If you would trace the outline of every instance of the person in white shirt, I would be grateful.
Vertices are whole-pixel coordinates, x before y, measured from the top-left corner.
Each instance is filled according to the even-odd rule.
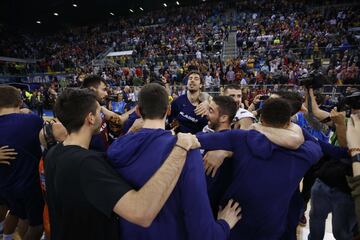
[[[228,83],[232,83],[235,79],[235,73],[230,65],[229,70],[226,75],[226,80],[227,78]]]
[[[211,89],[214,84],[214,80],[210,73],[211,72],[207,72],[207,75],[205,77],[205,90],[207,91],[211,91]]]
[[[248,84],[246,79],[247,78],[243,77],[240,83],[241,86],[246,86]]]
[[[196,58],[200,60],[201,60],[202,56],[202,52],[201,54],[200,50],[197,50],[196,54]]]
[[[225,96],[229,96],[233,98],[238,106],[238,110],[235,116],[234,121],[235,122],[234,129],[241,129],[245,130],[249,129],[252,124],[253,124],[255,120],[255,116],[250,112],[248,110],[244,109],[244,106],[242,102],[242,90],[240,86],[238,85],[229,85],[225,87],[224,94]]]

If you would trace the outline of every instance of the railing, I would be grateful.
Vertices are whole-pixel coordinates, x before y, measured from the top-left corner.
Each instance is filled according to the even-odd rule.
[[[264,84],[262,85],[252,84],[250,85],[246,85],[242,86],[242,88],[252,90],[269,90],[270,92],[275,89],[278,90],[285,90],[296,91],[306,89],[302,86],[291,84]],[[322,86],[323,87],[319,89],[320,94],[331,95],[338,95],[343,93],[348,87],[360,89],[360,84],[333,85],[327,84]],[[206,91],[207,93],[217,95],[221,93],[228,84],[224,84],[217,87],[211,89],[219,89],[215,91],[214,90]],[[169,85],[170,90],[173,91],[177,91],[182,89],[183,85],[181,84],[177,84],[172,85]],[[141,89],[142,86],[128,86],[132,88],[137,88]]]
[[[112,61],[116,62],[119,66],[124,67],[132,67],[137,66],[144,61],[148,63],[148,65],[156,65],[160,66],[161,64],[165,64],[167,61],[169,65],[172,60],[178,61],[176,62],[179,63],[184,61],[186,62],[196,58],[196,54],[185,54],[183,55],[166,55],[150,57],[144,57],[133,55],[135,56],[129,56],[111,57]],[[218,62],[220,58],[220,54],[216,54],[202,53],[201,59],[205,61],[210,60],[215,61],[213,62]]]

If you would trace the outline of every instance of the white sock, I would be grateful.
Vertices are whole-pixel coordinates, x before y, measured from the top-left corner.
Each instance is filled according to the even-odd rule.
[[[13,234],[3,234],[3,240],[13,240]]]

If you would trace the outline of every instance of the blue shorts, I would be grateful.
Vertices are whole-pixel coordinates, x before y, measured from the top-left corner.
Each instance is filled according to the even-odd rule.
[[[43,221],[43,217],[44,201],[40,186],[36,184],[36,185],[23,190],[20,194],[18,191],[16,193],[11,191],[5,191],[2,196],[5,201],[6,205],[9,209],[11,214],[20,218],[20,219],[24,219],[28,220],[30,226],[35,226],[42,225]]]

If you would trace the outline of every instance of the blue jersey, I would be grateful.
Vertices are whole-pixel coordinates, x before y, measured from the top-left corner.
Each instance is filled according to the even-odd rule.
[[[0,140],[0,146],[8,145],[10,148],[14,148],[18,154],[17,155],[15,160],[11,160],[11,166],[0,164],[0,191],[10,190],[12,191],[21,192],[28,187],[34,184],[39,184],[39,177],[38,168],[41,155],[41,149],[39,139],[39,133],[43,125],[43,120],[37,116],[32,114],[21,114],[15,113],[0,116],[0,131],[1,135]]]
[[[288,210],[291,199],[301,180],[310,167],[322,156],[321,148],[317,142],[310,140],[306,141],[297,151],[287,150],[272,143],[262,134],[253,130],[248,131],[238,130],[228,131],[198,135],[198,139],[203,149],[208,150],[216,150],[221,149],[233,152],[233,174],[231,183],[222,198],[222,205],[232,198],[239,202],[242,208],[242,218],[231,231],[230,239],[236,240],[240,239],[245,240],[255,239],[260,240],[279,240],[286,228]]]
[[[185,95],[182,95],[172,102],[171,107],[171,114],[169,117],[169,123],[172,123],[173,119],[178,121],[180,125],[177,131],[185,133],[190,133],[194,134],[202,131],[203,128],[207,125],[208,121],[206,117],[202,117],[198,115],[195,114],[195,110],[196,108],[188,99],[187,94],[183,94]]]

